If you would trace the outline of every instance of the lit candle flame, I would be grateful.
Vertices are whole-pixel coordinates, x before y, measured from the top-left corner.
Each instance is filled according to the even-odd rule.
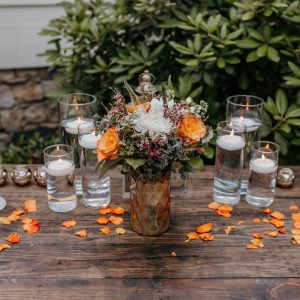
[[[269,149],[269,145],[268,143],[265,147],[265,150],[268,150]]]
[[[246,111],[250,110],[249,109],[249,99],[247,96],[246,103]]]
[[[60,157],[58,160],[58,162],[61,162],[62,161]]]
[[[73,101],[75,104],[75,108],[78,113],[79,108],[78,110],[78,105],[77,100],[75,94],[73,97]]]
[[[56,151],[59,152],[60,148],[59,150],[59,145],[56,146]]]
[[[266,161],[264,160],[266,159],[263,153],[262,155],[262,161]]]
[[[233,128],[230,134],[231,138],[234,134],[234,130]]]
[[[81,122],[81,119],[79,115],[78,120],[78,122]]]

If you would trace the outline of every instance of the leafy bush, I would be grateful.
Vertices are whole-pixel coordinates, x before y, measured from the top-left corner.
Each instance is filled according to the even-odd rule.
[[[34,164],[39,163],[39,164],[43,163],[43,149],[50,145],[58,143],[58,139],[53,137],[46,137],[37,132],[32,136],[28,139],[25,135],[21,135],[16,142],[9,145],[8,150],[4,153],[0,155],[0,163],[2,164],[6,163],[21,164]]]
[[[176,87],[176,97],[185,97],[189,95],[195,98],[204,98],[210,105],[210,122],[214,125],[223,118],[226,97],[235,94],[251,94],[263,97],[266,101],[266,109],[263,136],[267,139],[275,139],[281,146],[281,152],[286,163],[299,163],[300,127],[300,94],[297,89],[300,85],[300,1],[278,0],[245,0],[241,1],[227,0],[204,1],[186,0],[117,0],[111,5],[109,1],[93,0],[89,1],[77,0],[73,3],[62,2],[66,14],[62,17],[51,21],[48,28],[41,33],[52,37],[49,43],[54,47],[44,53],[58,72],[64,91],[78,90],[95,94],[104,102],[108,102],[111,96],[108,87],[114,85],[119,88],[125,75],[131,82],[136,84],[136,76],[145,69],[149,69],[161,80],[171,74]]]

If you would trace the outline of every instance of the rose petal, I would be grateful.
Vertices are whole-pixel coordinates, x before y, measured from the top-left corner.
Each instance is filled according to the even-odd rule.
[[[212,202],[208,204],[208,208],[212,209],[213,210],[218,210],[221,206],[222,205],[216,202]]]
[[[26,199],[28,200],[24,200],[24,205],[25,211],[31,213],[31,212],[35,212],[37,211],[36,200],[32,199]]]
[[[214,240],[214,236],[210,233],[202,233],[204,234],[199,234],[199,238],[204,241],[210,241]]]
[[[96,222],[102,225],[104,225],[110,222],[109,218],[104,217],[100,217],[96,219]]]
[[[111,208],[109,206],[104,208],[99,209],[99,211],[97,211],[101,214],[105,214],[103,215],[111,213]]]
[[[256,246],[258,247],[262,247],[260,248],[264,247],[264,244],[262,240],[260,239],[255,238],[251,240],[251,243]]]
[[[175,257],[177,256],[176,252],[174,251],[172,252],[171,252],[170,256]]]
[[[111,208],[111,212],[114,214],[121,215],[125,213],[125,210],[121,207],[119,206],[115,208]]]
[[[291,231],[293,235],[300,235],[300,229],[292,229]]]
[[[236,226],[226,226],[228,227],[224,230],[227,235],[233,230],[236,229]]]
[[[287,231],[283,228],[278,228],[278,232],[282,234],[285,234],[286,232]]]
[[[74,235],[79,237],[82,238],[86,238],[87,236],[87,231],[85,230],[79,230],[81,231],[77,231]]]
[[[208,223],[204,224],[200,226],[199,225],[196,229],[196,232],[201,234],[202,233],[206,233],[211,231],[212,229],[212,225],[213,227],[212,223]]]
[[[19,209],[12,211],[12,213],[10,214],[19,216],[22,215],[24,212],[24,210],[20,209]]]
[[[246,248],[249,249],[255,249],[259,248],[255,245],[253,244],[250,244],[246,245]]]
[[[100,231],[104,234],[106,235],[110,233],[111,231],[109,227],[104,227],[100,228]]]
[[[123,228],[116,228],[115,230],[117,234],[122,235],[126,233],[126,230]]]
[[[13,233],[9,235],[6,239],[7,241],[13,244],[18,244],[20,241],[20,237],[18,233]]]
[[[265,232],[264,233],[264,234],[269,236],[276,237],[278,236],[278,231],[267,231]]]
[[[74,220],[67,220],[69,221],[65,221],[62,223],[62,227],[63,226],[67,228],[73,227],[76,226],[77,222]]]
[[[197,238],[199,238],[199,235],[195,232],[190,232],[186,234],[188,235],[187,236],[189,240],[199,239]]]
[[[258,218],[254,218],[251,220],[255,223],[259,223],[260,221],[260,219]]]
[[[11,248],[11,246],[7,244],[0,244],[0,252],[1,252],[5,249]]]
[[[36,220],[32,220],[32,222],[28,224],[24,224],[23,226],[23,230],[28,233],[30,234],[35,233],[39,231],[39,225],[38,220],[34,219]]]
[[[262,211],[266,214],[271,214],[272,210],[269,208],[267,208]]]
[[[298,210],[298,206],[294,205],[291,205],[290,208],[291,211],[297,211]]]
[[[296,222],[294,222],[294,226],[296,229],[300,229],[300,222],[298,221]]]
[[[8,215],[7,220],[11,222],[15,222],[19,220],[20,216],[18,215],[13,215],[13,214],[9,216]]]
[[[293,213],[291,216],[294,221],[299,222],[300,222],[300,213]]]
[[[278,228],[281,227],[283,227],[285,224],[283,220],[273,219],[272,219],[268,222]]]
[[[274,211],[276,212],[273,212],[270,214],[272,218],[278,219],[279,220],[283,220],[285,217],[286,216],[282,213],[278,211]]]
[[[7,217],[0,217],[0,224],[3,225],[7,225],[11,223],[8,219]]]
[[[241,225],[245,223],[243,222],[245,221],[241,220],[239,222],[238,220],[238,225]]]
[[[109,219],[110,222],[115,225],[121,225],[123,223],[123,219],[124,218],[120,217],[111,216]]]
[[[25,217],[22,219],[22,223],[25,224],[30,224],[32,221],[32,219],[28,217]]]
[[[253,238],[254,237],[256,239],[262,239],[264,235],[264,234],[259,233],[255,232],[254,232],[251,234]]]

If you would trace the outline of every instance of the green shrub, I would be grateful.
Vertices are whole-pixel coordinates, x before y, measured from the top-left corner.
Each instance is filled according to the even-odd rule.
[[[112,97],[108,87],[114,85],[119,88],[125,75],[135,85],[137,75],[145,69],[149,69],[160,81],[166,79],[170,73],[176,87],[177,97],[191,96],[198,99],[203,98],[210,104],[210,122],[214,125],[223,118],[226,97],[235,94],[251,94],[260,96],[267,101],[263,134],[266,139],[273,139],[280,144],[284,163],[299,163],[300,129],[300,94],[297,89],[300,85],[300,2],[284,0],[245,0],[241,1],[225,0],[206,1],[186,0],[116,0],[114,5],[107,1],[93,0],[89,1],[77,0],[73,3],[62,2],[66,14],[62,17],[51,21],[48,28],[41,33],[52,37],[49,42],[53,47],[44,53],[58,72],[64,91],[78,90],[95,94],[105,103]]]

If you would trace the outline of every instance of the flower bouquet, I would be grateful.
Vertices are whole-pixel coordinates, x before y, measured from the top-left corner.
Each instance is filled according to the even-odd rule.
[[[124,166],[122,171],[130,174],[132,178],[131,191],[131,228],[139,234],[149,236],[162,234],[168,229],[170,210],[170,172],[178,170],[183,176],[194,169],[201,170],[203,166],[201,156],[205,151],[204,146],[212,138],[212,131],[204,125],[208,106],[203,100],[198,105],[189,97],[183,100],[175,101],[173,88],[169,79],[168,86],[162,85],[162,94],[157,94],[155,89],[145,84],[138,88],[139,94],[135,93],[125,80],[125,86],[131,98],[131,104],[126,104],[125,97],[115,89],[114,102],[99,124],[100,137],[97,144],[97,150],[101,178],[110,169],[120,165]]]

